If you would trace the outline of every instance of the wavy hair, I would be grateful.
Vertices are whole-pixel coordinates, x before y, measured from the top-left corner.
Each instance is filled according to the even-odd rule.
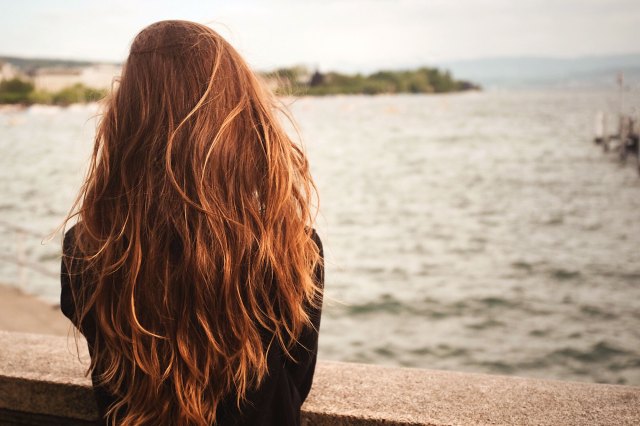
[[[77,325],[91,314],[97,326],[90,371],[98,371],[99,383],[118,399],[106,414],[111,423],[124,425],[157,424],[208,425],[215,423],[217,405],[223,397],[236,394],[238,405],[245,399],[247,391],[258,386],[267,373],[266,354],[272,344],[281,345],[287,355],[310,320],[306,306],[315,304],[321,290],[313,278],[313,270],[321,260],[311,231],[315,213],[316,193],[305,154],[288,136],[278,120],[277,102],[228,42],[207,26],[185,21],[162,21],[146,27],[134,39],[117,88],[105,101],[87,177],[67,222],[77,215],[74,237],[75,258],[82,261],[83,284],[72,294],[78,307]]]

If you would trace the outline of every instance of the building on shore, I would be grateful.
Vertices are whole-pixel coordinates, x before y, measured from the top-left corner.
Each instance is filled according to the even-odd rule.
[[[6,62],[0,61],[0,81],[6,80],[10,80],[22,76],[22,75],[19,69],[10,63]]]
[[[36,69],[30,73],[30,77],[36,89],[48,92],[56,92],[68,87],[78,84],[97,89],[110,89],[114,81],[121,74],[121,66],[113,64],[92,64],[92,65],[81,67],[56,67],[40,68]]]

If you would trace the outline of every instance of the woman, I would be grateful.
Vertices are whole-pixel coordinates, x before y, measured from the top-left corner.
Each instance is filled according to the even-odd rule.
[[[223,38],[206,26],[184,21],[162,21],[143,29],[134,40],[117,89],[109,99],[97,132],[90,170],[74,208],[77,224],[66,232],[63,247],[61,308],[88,340],[91,357],[90,369],[100,413],[110,425],[292,425],[300,423],[300,407],[309,391],[315,366],[323,280],[322,246],[313,228],[312,198],[314,188],[305,155],[288,137],[276,119],[273,100],[238,54]]]

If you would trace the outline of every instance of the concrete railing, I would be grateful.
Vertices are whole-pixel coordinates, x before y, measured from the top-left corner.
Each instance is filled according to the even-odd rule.
[[[331,362],[319,362],[312,391],[303,408],[303,424],[315,425],[516,425],[640,425],[640,387],[569,382],[500,376]],[[84,376],[85,366],[77,358],[73,339],[69,338],[17,333],[0,332],[0,425],[93,425],[97,415],[89,379]],[[81,359],[87,360],[86,348],[81,348]]]

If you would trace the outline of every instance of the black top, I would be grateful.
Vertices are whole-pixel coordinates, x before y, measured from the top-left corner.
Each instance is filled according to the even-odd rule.
[[[291,350],[296,363],[284,355],[282,348],[274,344],[267,355],[268,372],[258,389],[247,391],[247,401],[238,409],[235,395],[229,395],[218,404],[217,424],[222,426],[233,425],[248,425],[265,426],[269,425],[286,426],[300,424],[300,408],[310,390],[316,363],[321,309],[321,305],[317,308],[308,308],[314,328],[307,327],[299,338],[299,343]],[[74,252],[73,226],[65,235],[63,246],[63,258],[61,272],[61,310],[85,336],[92,358],[95,335],[95,320],[90,310],[82,324],[75,323],[75,305],[72,294],[72,286],[76,289],[82,285],[79,274],[69,273],[64,257],[71,257]],[[98,409],[103,419],[108,408],[116,399],[103,388],[96,385],[98,372],[94,371],[92,377]],[[315,281],[323,288],[324,282],[324,270],[321,262],[314,273]],[[313,239],[320,251],[320,256],[323,257],[323,249],[319,236],[313,230]]]

